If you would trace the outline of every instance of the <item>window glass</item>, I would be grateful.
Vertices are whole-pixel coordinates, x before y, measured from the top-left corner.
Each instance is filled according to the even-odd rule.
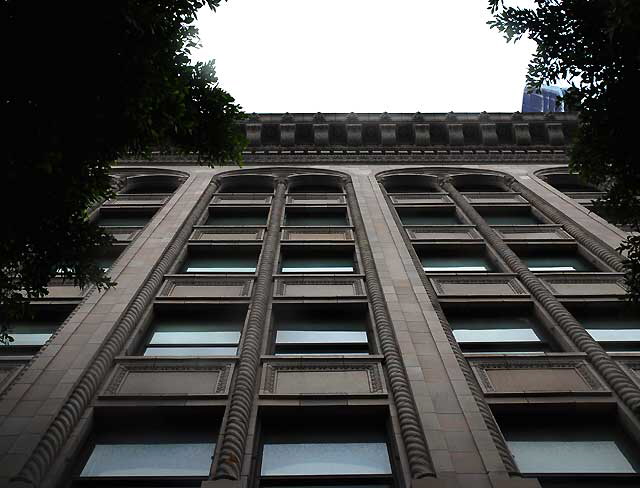
[[[540,342],[541,338],[536,331],[536,327],[531,318],[524,316],[511,316],[481,317],[455,316],[450,319],[449,322],[453,330],[454,336],[459,343],[471,342],[480,343],[507,342]],[[496,308],[496,315],[499,315],[499,310]]]
[[[486,354],[530,354],[550,351],[551,347],[546,336],[535,315],[519,307],[506,306],[496,307],[463,307],[452,305],[446,308],[447,319],[457,342],[465,353]]]
[[[123,248],[113,247],[109,251],[110,255],[102,256],[95,258],[94,262],[96,266],[106,272],[111,268],[113,264],[116,260],[120,253],[119,252]],[[73,268],[56,268],[56,277],[61,277],[64,273],[66,269],[73,272]],[[118,253],[117,255],[111,253],[116,250]]]
[[[238,209],[234,211],[219,211],[215,209],[210,209],[210,215],[204,225],[220,226],[243,225],[254,225],[261,226],[266,225],[268,216],[268,211],[266,210],[245,211],[247,210]]]
[[[281,429],[282,421],[273,423],[267,422],[265,426],[261,471],[261,476],[368,475],[384,475],[392,473],[385,433],[380,428],[378,420],[358,418],[342,416],[338,418],[310,417],[306,416],[302,419],[289,419],[290,429]]]
[[[296,211],[287,211],[285,219],[285,225],[290,226],[344,226],[348,225],[345,211],[340,210],[341,211],[304,212]]]
[[[240,338],[245,314],[245,310],[239,310],[223,308],[215,308],[196,314],[175,314],[165,317],[160,317],[152,324],[149,342],[144,354],[146,356],[186,356],[235,355]]]
[[[494,268],[490,261],[483,256],[428,256],[421,256],[421,261],[425,272],[483,272],[494,271]]]
[[[618,342],[622,343],[635,342],[640,343],[640,316],[631,309],[624,307],[612,307],[608,308],[596,308],[598,309],[580,311],[575,315],[578,319],[593,338],[597,341],[604,343],[605,348],[609,348],[616,349],[615,345],[606,343],[613,343]]]
[[[256,272],[257,259],[253,256],[235,256],[222,255],[213,257],[203,257],[193,256],[188,258],[184,266],[185,273],[198,273],[221,272],[227,273],[240,272]]]
[[[255,194],[273,194],[273,188],[269,186],[252,185],[244,183],[242,184],[225,184],[217,191],[220,193],[232,193]]]
[[[391,470],[387,448],[386,444],[381,442],[365,442],[337,443],[326,442],[322,443],[288,443],[264,444],[261,475],[325,475],[374,474],[390,474]]]
[[[485,221],[490,225],[537,225],[543,223],[538,219],[534,215],[529,213],[530,214],[508,215],[483,215]]]
[[[295,185],[289,188],[289,193],[342,193],[342,189],[336,186],[332,185],[320,185],[304,184],[302,185]]]
[[[403,225],[460,225],[462,223],[453,211],[444,212],[431,209],[409,209],[397,208],[398,212]]]
[[[149,347],[144,351],[144,356],[217,356],[236,355],[237,351],[237,347]]]
[[[522,472],[559,473],[571,472],[576,473],[635,473],[633,467],[613,440],[573,440],[569,441],[557,440],[537,440],[535,441],[508,441],[509,447],[516,460],[519,468]]]
[[[97,224],[101,226],[129,226],[144,227],[151,217],[150,215],[144,215],[133,213],[101,213],[98,219]]]
[[[368,354],[368,339],[364,311],[342,308],[340,312],[324,309],[306,307],[302,309],[296,308],[276,312],[274,319],[276,354],[310,354],[314,355],[329,354]]]
[[[291,488],[327,488],[328,485],[332,488],[391,488],[391,485],[387,484],[342,484],[320,485],[312,484],[288,485],[275,485],[270,483],[268,486],[272,488]]]
[[[351,330],[277,330],[276,341],[279,344],[294,344],[332,343],[367,343],[367,336],[365,331]],[[295,328],[301,328],[300,326]]]
[[[505,190],[498,186],[487,184],[481,185],[483,184],[470,184],[460,183],[455,185],[456,189],[460,192],[504,192]]]
[[[12,341],[5,343],[0,343],[0,355],[9,355],[34,354],[53,334],[63,322],[72,308],[43,308],[35,307],[35,309],[29,309],[25,318],[7,322],[7,332]]]
[[[582,181],[577,174],[554,174],[543,177],[551,186],[562,192],[596,192],[601,191],[596,187],[588,184]]]
[[[565,255],[561,256],[524,256],[521,258],[528,267],[531,272],[557,272],[574,271],[581,272],[598,271],[595,267],[578,255]]]
[[[579,184],[571,184],[565,183],[567,184],[560,184],[552,185],[561,192],[570,192],[568,193],[577,192],[596,192],[600,191],[597,188]]]
[[[596,341],[636,341],[640,342],[640,320],[636,319],[619,320],[589,319],[582,319],[583,325]]]
[[[48,340],[58,327],[59,323],[45,323],[34,321],[22,321],[8,325],[8,334],[14,339],[9,345],[16,346],[41,346]]]
[[[216,443],[150,443],[146,444],[132,443],[130,444],[96,444],[80,476],[87,477],[124,476],[130,477],[145,476],[208,476],[212,458]]]
[[[137,182],[134,184],[126,187],[126,189],[118,193],[123,194],[170,194],[174,192],[177,186],[176,182],[170,183],[154,182]]]
[[[173,477],[195,476],[206,477],[209,473],[214,452],[221,412],[213,407],[201,408],[181,407],[180,412],[170,408],[140,406],[127,411],[124,415],[109,411],[96,414],[93,422],[89,453],[84,464],[78,471],[81,478],[98,477],[140,477],[144,476]]]
[[[117,258],[116,256],[105,256],[98,258],[95,260],[95,264],[104,271],[106,272],[110,269]]]
[[[174,321],[167,321],[157,324],[154,329],[150,344],[154,345],[161,344],[182,344],[186,343],[197,344],[202,344],[238,343],[240,336],[240,330],[241,324],[219,323],[203,323],[200,321],[187,320],[183,321],[176,320]]]
[[[527,422],[520,421],[520,425],[510,425],[501,427],[511,451],[520,470],[524,473],[636,473],[638,467],[634,454],[625,435],[610,424],[594,425],[593,420],[582,421],[574,415],[568,419],[566,415],[548,422],[538,421],[529,417]],[[583,428],[588,425],[588,429]]]
[[[284,256],[282,260],[282,267],[281,269],[283,273],[311,273],[328,272],[332,273],[341,272],[354,272],[352,255],[337,254],[319,255],[310,252],[309,257],[293,256]]]
[[[389,185],[386,189],[388,193],[438,193],[439,191],[431,187],[424,185]]]
[[[297,321],[285,321],[277,323],[276,340],[276,344],[301,344],[324,343],[367,343],[367,335],[364,322],[357,322],[334,317],[333,320],[328,320],[310,319],[306,321],[301,320]]]

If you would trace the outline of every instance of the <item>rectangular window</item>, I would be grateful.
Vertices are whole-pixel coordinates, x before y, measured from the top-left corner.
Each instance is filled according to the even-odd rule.
[[[522,257],[523,262],[527,265],[530,271],[535,272],[583,272],[598,271],[595,267],[581,257],[576,255],[567,255],[563,256],[526,256]]]
[[[482,257],[439,257],[424,257],[421,259],[424,272],[486,272],[493,271],[493,266],[486,258]]]
[[[543,244],[534,246],[523,244],[511,244],[511,248],[532,272],[595,272],[600,271],[597,266],[587,259],[587,255],[583,255],[580,248],[576,246],[562,245],[547,245]]]
[[[208,475],[212,455],[215,448],[215,443],[197,443],[189,442],[177,443],[164,442],[155,444],[136,443],[126,444],[96,444],[80,476],[85,477],[104,477],[175,476],[204,476]]]
[[[113,211],[105,211],[103,208],[100,212],[97,222],[98,225],[104,227],[144,227],[156,211],[150,212]]]
[[[464,193],[484,193],[489,192],[493,193],[500,192],[505,192],[505,189],[498,185],[486,184],[460,183],[456,183],[455,186],[458,191]]]
[[[248,249],[235,249],[222,248],[213,250],[211,253],[202,252],[194,249],[188,256],[183,266],[183,272],[188,273],[255,273],[258,259],[258,249],[246,248]]]
[[[306,248],[301,250],[283,249],[283,254],[281,264],[281,273],[354,273],[354,259],[353,250],[318,249],[312,248]]]
[[[313,440],[287,443],[275,443],[265,444],[263,451],[262,475],[285,475],[289,476],[304,475],[342,475],[365,474],[390,474],[391,470],[389,462],[387,447],[384,442],[329,442],[318,439],[315,443]]]
[[[169,316],[160,317],[152,324],[150,337],[144,352],[144,356],[207,356],[236,355],[246,312],[245,310],[223,307],[217,307],[197,313],[174,313]]]
[[[88,456],[79,474],[80,479],[91,479],[116,478],[124,481],[130,478],[149,477],[176,478],[188,476],[205,478],[209,473],[216,442],[217,432],[211,429],[212,423],[217,426],[220,420],[198,413],[189,412],[188,416],[164,415],[157,417],[153,415],[135,415],[124,418],[98,419],[96,423],[96,431]]]
[[[590,474],[629,474],[638,472],[637,453],[622,430],[609,420],[605,422],[592,418],[585,418],[568,412],[554,416],[521,416],[499,421],[500,426],[508,445],[521,472],[536,474],[557,473]]]
[[[263,424],[263,439],[260,474],[263,482],[284,480],[295,481],[305,485],[325,479],[330,476],[333,483],[347,482],[357,475],[359,483],[376,482],[390,483],[392,470],[386,436],[378,421],[371,418],[369,423],[365,424],[361,418],[341,415],[332,418],[320,417],[311,417],[298,415],[277,421],[268,421]],[[279,422],[286,422],[289,428],[283,430]]]
[[[110,269],[117,258],[117,256],[103,256],[101,257],[96,259],[95,261],[96,265],[104,271],[108,271]]]
[[[314,209],[287,209],[285,217],[285,226],[348,226],[348,221],[345,209],[327,209],[323,208],[318,210]]]
[[[461,220],[457,216],[454,208],[408,208],[396,207],[403,225],[458,225],[462,224]]]
[[[58,324],[46,322],[30,321],[23,321],[10,324],[8,329],[9,335],[14,339],[9,343],[13,346],[41,346],[48,340],[58,327]]]
[[[106,248],[101,250],[99,255],[94,256],[94,262],[96,266],[106,272],[110,269],[123,251],[127,247],[127,243],[115,243]],[[61,268],[56,269],[56,277],[64,277],[66,271],[72,273],[74,268]]]
[[[473,247],[441,248],[417,247],[416,250],[420,258],[424,272],[490,272],[495,271],[495,267],[485,254],[483,254],[484,250]]]
[[[385,184],[386,191],[390,194],[410,194],[433,193],[442,193],[442,192],[431,187],[424,185],[414,184],[416,185],[406,184],[398,184],[394,185],[390,184]]]
[[[518,313],[512,310],[505,310],[498,307],[487,310],[468,310],[464,313],[447,312],[447,318],[456,340],[464,352],[489,353],[505,353],[516,354],[548,351],[549,347],[539,325],[534,317],[523,311]]]
[[[499,207],[493,207],[477,208],[478,211],[484,219],[489,225],[538,225],[543,223],[539,218],[534,215],[529,207],[511,206],[503,206]]]
[[[331,184],[301,184],[297,185],[292,185],[288,190],[289,193],[343,193],[342,189],[338,186]]]
[[[204,225],[217,226],[263,226],[267,224],[269,209],[265,208],[249,209],[236,208],[232,209],[225,209],[212,207],[209,211],[209,216]]]
[[[515,225],[519,226],[522,225],[538,225],[542,223],[536,218],[532,215],[492,215],[485,217],[485,221],[490,225]]]
[[[71,308],[55,308],[57,309],[46,308],[33,310],[29,309],[25,318],[20,320],[10,321],[7,326],[7,331],[9,338],[7,344],[0,344],[0,356],[15,355],[31,355],[36,353],[53,334],[67,317],[71,310]]]
[[[310,305],[302,308],[298,307],[282,308],[274,312],[275,350],[275,355],[314,355],[369,354],[369,349],[365,310],[358,307],[341,306],[339,310],[326,307],[318,308]]]
[[[114,263],[126,247],[128,244],[119,243],[113,244],[100,252],[102,253],[94,258],[94,262],[96,266],[106,272],[112,267]],[[65,274],[65,268],[57,268],[56,272],[56,276],[61,277]],[[72,268],[66,268],[68,271],[73,272]]]
[[[575,316],[591,336],[603,346],[606,350],[614,352],[635,352],[640,350],[640,317],[632,308],[622,305],[618,306],[583,308],[576,311]]]

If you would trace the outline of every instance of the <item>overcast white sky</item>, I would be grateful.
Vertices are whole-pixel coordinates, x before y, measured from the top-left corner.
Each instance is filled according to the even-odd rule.
[[[520,110],[527,64],[536,46],[528,39],[508,44],[496,30],[490,30],[486,23],[491,18],[484,0],[230,0],[213,13],[207,9],[200,12],[197,24],[203,46],[193,55],[196,60],[215,59],[220,86],[231,93],[247,112],[420,112],[511,112]],[[521,0],[519,4],[529,4],[529,0]]]

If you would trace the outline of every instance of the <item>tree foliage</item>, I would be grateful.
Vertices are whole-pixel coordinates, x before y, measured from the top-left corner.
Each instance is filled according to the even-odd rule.
[[[578,173],[587,182],[602,188],[606,193],[596,204],[596,211],[614,223],[625,226],[636,233],[640,231],[640,166],[636,149],[637,125],[635,121],[640,114],[640,2],[636,0],[535,0],[535,8],[508,7],[502,0],[489,0],[489,8],[495,17],[488,24],[503,33],[507,41],[516,41],[527,35],[537,43],[537,50],[528,67],[527,85],[532,89],[566,79],[572,83],[563,100],[579,114],[579,125],[570,152],[570,168]],[[618,249],[626,254],[627,283],[631,298],[636,302],[640,300],[640,236],[631,233]]]
[[[0,148],[4,192],[0,192],[3,232],[0,242],[0,319],[4,322],[24,312],[25,302],[47,294],[47,283],[60,271],[77,285],[107,287],[114,284],[93,262],[110,242],[110,237],[88,220],[88,209],[112,194],[109,172],[112,162],[127,153],[147,153],[151,147],[194,152],[209,164],[240,160],[245,141],[234,122],[243,115],[231,96],[217,85],[213,62],[191,64],[190,51],[198,45],[197,31],[192,24],[199,7],[217,8],[221,0],[114,0],[84,3],[68,2],[31,2],[8,0],[0,6],[0,28],[4,49],[3,89],[0,93],[4,134]]]

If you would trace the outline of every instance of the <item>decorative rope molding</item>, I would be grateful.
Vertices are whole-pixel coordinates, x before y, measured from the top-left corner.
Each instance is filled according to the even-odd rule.
[[[609,266],[616,271],[620,272],[624,271],[623,259],[621,255],[616,252],[597,237],[583,228],[566,215],[555,208],[534,192],[512,177],[506,177],[505,182],[507,186],[520,193],[528,202],[554,222],[563,226],[564,230],[570,234],[577,241]]]
[[[456,189],[447,178],[442,178],[441,185],[450,195],[459,207],[474,224],[480,233],[506,263],[535,298],[544,308],[578,348],[585,353],[598,372],[631,410],[638,415],[640,411],[640,390],[624,372],[621,368],[586,331],[566,309],[559,301],[528,268]]]
[[[279,179],[277,183],[275,195],[272,201],[271,215],[266,234],[261,260],[259,266],[247,323],[244,333],[244,344],[240,352],[235,381],[232,386],[224,435],[221,444],[219,459],[213,471],[213,480],[221,479],[236,480],[240,478],[241,466],[247,440],[251,412],[255,396],[256,380],[260,364],[260,349],[267,316],[273,280],[272,276],[280,238],[280,225],[284,211],[285,203],[286,179]]]
[[[113,363],[114,358],[120,354],[131,332],[138,322],[160,288],[163,278],[188,241],[192,227],[207,206],[215,190],[215,185],[211,184],[204,192],[180,228],[173,240],[151,272],[150,276],[133,299],[110,335],[105,341],[68,398],[56,415],[36,447],[14,480],[25,482],[34,486],[39,486],[50,467],[68,439],[103,382]]]
[[[344,183],[347,197],[347,201],[355,229],[355,236],[361,255],[367,289],[374,317],[374,321],[385,360],[385,364],[389,380],[389,385],[398,413],[398,419],[412,477],[416,479],[434,476],[435,472],[431,460],[422,426],[413,397],[409,382],[384,298],[383,290],[379,280],[372,251],[366,235],[365,225],[358,204],[353,184],[349,178]]]
[[[438,295],[433,284],[423,271],[423,266],[399,217],[387,193],[383,190],[384,197],[392,211],[394,219],[416,268],[432,305],[441,324],[450,346],[477,405],[486,426],[506,470],[511,474],[515,474],[519,472],[504,438],[497,424],[476,377],[473,372],[453,334],[452,329],[439,302]]]

